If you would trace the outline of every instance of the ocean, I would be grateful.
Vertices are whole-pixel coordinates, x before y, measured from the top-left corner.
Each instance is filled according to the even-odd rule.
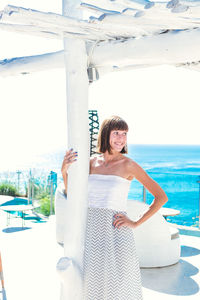
[[[168,221],[182,225],[198,227],[199,205],[199,183],[196,182],[200,179],[200,145],[138,145],[128,144],[128,156],[138,163],[162,188],[168,196],[168,202],[163,206],[166,207],[181,210],[179,215],[167,218]],[[58,175],[58,183],[62,181],[62,177],[60,171],[63,157],[64,157],[66,149],[65,149],[52,153],[48,153],[38,157],[34,162],[29,162],[29,169],[27,165],[25,169],[22,165],[20,181],[20,187],[24,184],[28,177],[29,170],[30,168],[33,175],[38,181],[45,182],[50,171],[55,171]],[[131,183],[128,199],[143,201],[143,185],[135,179]],[[0,172],[0,180],[2,181],[5,176],[11,176],[17,180],[17,174],[6,172]],[[146,196],[146,201],[149,205],[154,197],[151,193],[147,191]]]
[[[198,226],[199,206],[199,183],[196,182],[200,179],[200,145],[129,145],[129,156],[143,167],[150,177],[152,177],[162,188],[168,196],[168,202],[162,207],[166,207],[181,210],[179,215],[167,218],[168,221],[182,225],[191,226]],[[143,187],[138,181],[134,180],[132,181],[128,198],[131,199],[142,200],[141,196],[143,192]],[[147,191],[146,198],[149,205],[154,198],[152,194]]]

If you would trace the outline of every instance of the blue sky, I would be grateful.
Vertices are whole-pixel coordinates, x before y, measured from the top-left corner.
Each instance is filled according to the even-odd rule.
[[[109,116],[115,114],[122,116],[128,123],[130,128],[128,139],[128,143],[155,144],[200,144],[199,133],[199,113],[200,109],[199,94],[199,88],[200,72],[167,66],[111,73],[102,77],[99,81],[93,83],[89,88],[89,109],[98,109],[100,121]],[[0,162],[13,164],[18,160],[29,160],[31,156],[54,150],[67,147],[66,124],[65,75],[64,69],[59,70],[45,71],[31,75],[0,78],[1,95],[0,108],[1,113],[0,124],[2,145],[0,151],[2,158]],[[0,59],[36,54],[60,50],[62,46],[62,41],[46,39],[0,31],[1,46]],[[10,2],[11,4],[38,9],[59,12],[59,8],[53,0],[49,2],[48,8],[38,1],[19,1]],[[7,1],[0,1],[0,8],[2,8]]]

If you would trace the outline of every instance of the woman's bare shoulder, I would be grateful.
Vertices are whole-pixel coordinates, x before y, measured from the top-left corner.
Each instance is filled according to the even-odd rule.
[[[142,167],[137,163],[137,162],[132,159],[128,157],[126,157],[126,165],[129,170],[133,176],[135,173],[136,172],[138,172],[136,171]]]
[[[141,182],[145,181],[145,180],[149,179],[149,175],[147,173],[142,167],[143,166],[139,166],[141,165],[135,161],[131,159],[130,160],[128,166],[129,171],[132,176],[133,176]]]
[[[127,165],[131,166],[134,162],[130,157],[124,156],[124,161]]]

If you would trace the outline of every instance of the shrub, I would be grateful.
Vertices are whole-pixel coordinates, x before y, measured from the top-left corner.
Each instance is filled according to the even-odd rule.
[[[41,198],[40,201],[40,212],[46,216],[49,216],[50,214],[50,197],[43,197],[45,198]],[[54,200],[53,202],[52,213],[54,213]]]
[[[15,196],[19,196],[19,194],[16,187],[13,185],[9,183],[4,183],[0,184],[0,194],[3,195]]]
[[[38,192],[37,195],[37,199],[40,200],[40,206],[39,210],[43,215],[48,216],[50,215],[50,206],[51,198],[49,194],[46,190],[40,190],[39,194]],[[52,208],[52,212],[54,215],[54,200],[53,198]]]

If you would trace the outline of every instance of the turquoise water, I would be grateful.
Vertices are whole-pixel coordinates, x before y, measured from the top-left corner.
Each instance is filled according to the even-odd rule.
[[[7,201],[0,206],[15,205],[26,205],[28,204],[28,200],[23,198],[14,198],[14,199]],[[30,204],[32,204],[31,201]]]
[[[180,210],[180,215],[167,218],[172,222],[182,225],[192,226],[198,226],[199,204],[199,185],[197,181],[200,175],[200,145],[128,145],[128,156],[137,162],[164,190],[168,197],[168,202],[163,206]],[[61,182],[62,178],[60,172],[61,163],[65,153],[65,148],[61,152],[49,155],[49,156],[46,160],[54,171],[58,172],[58,178]],[[128,198],[143,201],[143,187],[137,180],[133,180],[130,187]],[[155,197],[147,191],[146,199],[149,205]]]
[[[167,218],[172,222],[182,225],[192,226],[198,226],[199,204],[199,185],[197,182],[200,175],[200,145],[128,145],[128,156],[137,162],[165,191],[168,197],[168,202],[163,206],[180,210],[180,215]],[[36,163],[34,161],[34,168],[33,172],[35,180],[44,185],[51,170],[58,173],[58,183],[62,181],[60,170],[62,162],[66,149],[53,153],[48,153],[39,157]],[[138,181],[134,179],[131,184],[128,198],[143,201],[143,186]],[[147,203],[150,204],[154,197],[147,190]],[[12,178],[16,177],[16,174],[12,173]],[[28,175],[28,171],[24,170],[23,173],[27,172]],[[31,161],[29,166],[32,166]],[[20,185],[23,185],[22,180]]]
[[[18,205],[25,205],[32,204],[32,202],[31,200],[29,204],[28,201],[29,200],[22,198],[18,197],[11,200],[7,201],[0,205],[1,206]],[[26,220],[31,220],[35,222],[40,222],[38,223],[45,222],[38,216],[28,215],[30,214],[26,212],[23,217],[25,221]],[[21,217],[22,219],[22,212],[20,211],[9,211],[9,213],[15,216]]]
[[[168,197],[168,202],[163,206],[180,210],[180,215],[167,218],[172,222],[189,226],[193,225],[197,226],[199,211],[199,184],[197,183],[200,173],[200,146],[194,145],[130,145],[128,155],[143,167],[148,174],[163,188]],[[128,198],[133,199],[142,200],[141,197],[143,189],[140,183],[135,180],[132,181]],[[147,203],[150,204],[154,198],[147,190]]]

